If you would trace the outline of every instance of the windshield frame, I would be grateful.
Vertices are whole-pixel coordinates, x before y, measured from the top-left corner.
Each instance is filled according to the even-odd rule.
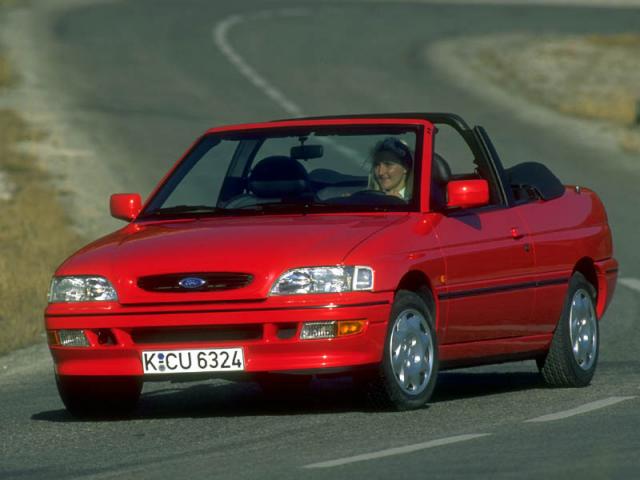
[[[420,212],[425,135],[430,132],[431,122],[417,119],[405,120],[380,118],[357,121],[287,121],[231,127],[224,127],[209,130],[194,143],[161,181],[149,197],[136,220],[144,221],[174,218],[213,216],[243,216],[272,214],[277,215],[287,214],[334,213],[356,212],[363,213],[392,212]],[[343,204],[332,205],[323,203],[291,205],[291,209],[283,208],[226,209],[220,208],[198,212],[177,212],[158,215],[157,211],[176,187],[187,175],[200,158],[193,160],[198,150],[204,147],[208,150],[212,148],[222,139],[239,139],[244,137],[248,140],[258,135],[269,137],[298,136],[305,132],[332,131],[340,132],[326,138],[334,138],[340,135],[358,134],[365,135],[377,132],[393,134],[392,130],[399,131],[412,132],[415,136],[412,198],[405,204],[396,205],[356,204],[351,205]],[[237,148],[225,174],[226,179],[231,170],[236,168],[239,155],[248,153]],[[244,168],[250,167],[254,163],[256,153],[264,140],[255,143]]]

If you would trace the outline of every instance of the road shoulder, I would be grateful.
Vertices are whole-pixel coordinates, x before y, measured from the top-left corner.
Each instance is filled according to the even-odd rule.
[[[487,74],[485,65],[481,64],[483,58],[477,54],[483,48],[493,48],[505,39],[501,36],[468,36],[440,41],[425,48],[423,52],[423,60],[443,72],[458,86],[489,102],[504,106],[512,112],[514,118],[555,133],[561,132],[564,139],[577,145],[585,146],[609,159],[613,155],[616,159],[615,166],[624,170],[638,172],[637,154],[623,152],[619,144],[619,127],[603,120],[590,120],[577,118],[558,112],[547,106],[530,99],[519,90],[500,83]]]

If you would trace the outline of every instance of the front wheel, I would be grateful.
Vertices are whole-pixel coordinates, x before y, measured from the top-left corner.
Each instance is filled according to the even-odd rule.
[[[124,416],[132,412],[136,406],[142,390],[142,381],[136,377],[90,377],[62,376],[56,375],[56,383],[61,398],[68,411],[76,417],[101,417]]]
[[[551,386],[562,387],[582,387],[589,384],[595,372],[599,351],[599,325],[595,309],[596,301],[596,290],[581,273],[577,272],[570,279],[568,292],[564,307],[553,337],[549,351],[545,359],[539,362],[540,371],[546,383]]]
[[[416,409],[424,406],[431,396],[435,386],[438,369],[438,352],[432,311],[421,296],[412,291],[400,290],[396,295],[392,308],[382,360],[377,372],[369,379],[366,386],[368,399],[374,407],[402,410]]]

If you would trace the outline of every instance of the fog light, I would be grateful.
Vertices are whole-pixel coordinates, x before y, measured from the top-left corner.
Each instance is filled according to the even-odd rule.
[[[304,323],[301,330],[300,339],[305,340],[333,338],[337,336],[337,325],[335,321],[331,321],[329,322],[312,322]]]
[[[338,322],[338,336],[342,336],[351,335],[359,333],[363,330],[366,321],[358,320],[355,321],[342,321]]]
[[[90,346],[89,342],[83,330],[58,330],[58,335],[59,341],[61,346],[72,347],[86,347]]]

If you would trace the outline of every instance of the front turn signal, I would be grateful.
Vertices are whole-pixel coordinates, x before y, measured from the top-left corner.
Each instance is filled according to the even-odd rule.
[[[361,332],[364,328],[366,322],[363,320],[356,320],[352,321],[338,321],[338,336],[342,336],[353,335]]]

